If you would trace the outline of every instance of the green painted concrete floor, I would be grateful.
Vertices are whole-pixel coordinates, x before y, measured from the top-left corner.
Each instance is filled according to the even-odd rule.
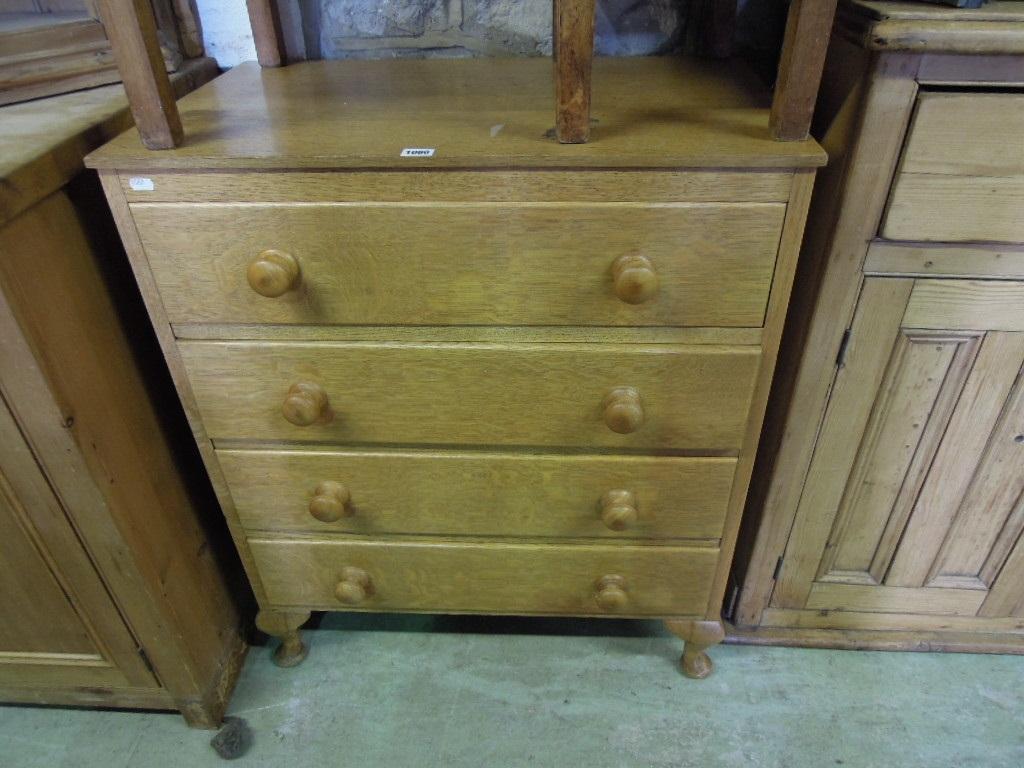
[[[1024,657],[972,655],[862,652],[721,646],[713,650],[717,671],[705,681],[688,681],[676,671],[680,642],[652,622],[629,622],[332,615],[307,634],[311,655],[298,669],[277,669],[269,660],[269,647],[252,648],[229,711],[247,720],[254,734],[253,747],[234,765],[309,768],[502,767],[613,768],[756,767],[933,768],[1024,766]],[[177,715],[34,708],[0,707],[0,767],[92,768],[225,766],[209,747],[210,732],[189,730]]]

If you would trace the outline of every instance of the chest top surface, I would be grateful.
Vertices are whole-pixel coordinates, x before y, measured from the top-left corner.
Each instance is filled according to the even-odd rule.
[[[262,69],[255,63],[242,64],[179,102],[186,138],[184,145],[174,150],[146,151],[133,128],[90,156],[87,163],[95,168],[160,169],[366,168],[396,170],[470,168],[797,168],[823,165],[826,156],[814,141],[782,142],[772,140],[768,128],[769,95],[749,73],[736,64],[671,58],[603,58],[595,60],[592,141],[582,145],[561,145],[554,139],[553,68],[549,59],[412,60],[304,62],[277,69]],[[407,149],[434,150],[430,156],[402,152]]]

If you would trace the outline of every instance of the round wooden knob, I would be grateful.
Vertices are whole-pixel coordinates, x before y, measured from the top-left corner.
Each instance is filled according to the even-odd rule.
[[[348,517],[352,515],[353,511],[349,504],[351,497],[349,490],[344,484],[333,481],[323,481],[316,488],[312,499],[309,504],[309,513],[318,520],[327,523],[336,521],[343,517]]]
[[[659,286],[659,278],[648,258],[638,254],[627,254],[619,257],[613,262],[612,271],[615,292],[618,298],[629,304],[638,304],[648,301],[657,293]]]
[[[272,249],[268,249],[259,253],[254,261],[250,263],[247,272],[247,277],[250,287],[257,293],[265,297],[276,298],[297,287],[299,282],[300,270],[298,262],[295,257],[286,252]]]
[[[309,426],[317,422],[327,413],[328,403],[327,395],[323,388],[318,384],[306,382],[299,382],[292,385],[289,390],[282,406],[282,413],[285,419],[296,426]]]
[[[631,491],[619,489],[604,492],[601,501],[601,518],[606,527],[614,531],[622,531],[636,523],[638,515],[635,496]]]
[[[341,602],[347,605],[358,605],[373,595],[374,590],[372,580],[366,571],[357,567],[350,566],[343,568],[341,577],[335,589],[335,596]]]
[[[598,580],[594,597],[597,604],[604,611],[616,611],[624,609],[628,603],[628,596],[625,585],[625,580],[620,575],[607,575]]]
[[[607,394],[604,401],[604,420],[609,429],[617,433],[626,434],[634,432],[641,427],[644,421],[644,414],[638,390],[633,387],[616,387]]]

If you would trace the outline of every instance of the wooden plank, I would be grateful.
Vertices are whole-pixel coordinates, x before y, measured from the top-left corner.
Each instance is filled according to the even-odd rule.
[[[901,173],[1007,177],[1024,174],[1024,100],[1024,95],[1009,93],[939,93],[921,93],[902,160]]]
[[[864,39],[865,48],[882,51],[938,51],[949,53],[980,55],[1024,53],[1024,39],[1019,32],[1020,22],[1002,24],[989,22],[958,20],[954,21],[886,20],[873,25],[870,36]]]
[[[960,330],[1024,331],[1024,282],[1008,281],[935,280],[917,279],[903,320],[904,327]]]
[[[893,586],[923,586],[969,489],[977,468],[976,457],[981,457],[1024,359],[1024,334],[992,333],[986,335],[943,438],[903,535],[903,541],[886,575],[886,583]]]
[[[709,620],[720,621],[730,570],[739,535],[739,531],[761,438],[766,408],[776,367],[778,353],[798,261],[800,248],[814,184],[814,173],[805,171],[794,174],[793,185],[780,245],[776,271],[765,320],[762,360],[758,372],[742,444],[721,545],[722,552],[708,604],[706,616]]]
[[[215,494],[223,512],[247,577],[258,602],[264,605],[265,593],[252,557],[246,545],[243,531],[238,523],[231,497],[211,443],[202,424],[197,405],[169,323],[166,317],[127,204],[124,198],[116,174],[102,171],[99,176],[105,194],[155,332],[201,457]]]
[[[917,58],[897,55],[873,60],[868,75],[872,87],[862,96],[849,120],[850,129],[836,132],[834,151],[841,158],[823,171],[803,250],[805,268],[811,272],[794,296],[801,311],[791,317],[815,319],[807,329],[792,323],[788,337],[797,338],[798,348],[789,352],[795,373],[790,398],[772,410],[784,437],[777,451],[759,466],[758,474],[772,472],[761,508],[750,510],[750,519],[761,516],[737,612],[737,624],[756,624],[774,589],[773,573],[791,530],[817,433],[833,381],[836,355],[855,308],[861,282],[861,267],[867,243],[875,233],[883,209],[885,194],[897,161],[903,134],[914,104]],[[828,266],[819,289],[814,268]],[[788,401],[802,404],[786,413]]]
[[[825,59],[836,4],[836,0],[791,0],[770,117],[770,132],[776,140],[791,141],[807,139]]]
[[[908,243],[877,240],[870,244],[864,269],[867,274],[881,274],[928,277],[996,278],[1024,279],[1024,246],[989,244],[954,245],[943,243]]]
[[[979,616],[988,617],[1015,617],[1024,621],[1024,597],[1021,587],[1024,582],[1024,535],[1018,539],[1015,547],[1008,557],[979,612]]]
[[[956,616],[906,613],[900,614],[847,611],[832,611],[828,612],[767,608],[762,626],[814,629],[856,630],[886,632],[903,630],[909,632],[963,632],[1024,634],[1024,617],[987,619],[970,616]]]
[[[584,544],[569,546],[518,544],[333,540],[329,539],[295,540],[254,537],[249,540],[273,604],[337,610],[479,612],[517,614],[647,616],[696,615],[704,608],[718,554],[718,549]],[[371,585],[363,602],[341,603],[335,594],[344,567],[364,570]],[[595,598],[599,583],[605,576],[620,576],[625,593],[623,606],[615,610],[602,609]]]
[[[187,708],[207,694],[203,686],[221,682],[222,665],[239,641],[241,619],[198,517],[197,504],[213,504],[201,485],[188,487],[182,479],[190,454],[171,452],[175,435],[158,416],[159,370],[147,371],[145,383],[119,311],[115,308],[107,272],[97,261],[90,237],[96,234],[81,223],[89,209],[79,214],[63,194],[51,196],[0,230],[0,279],[35,354],[56,404],[49,408],[13,397],[23,421],[32,420],[30,432],[51,481],[60,493],[88,550],[157,669],[160,681]],[[142,665],[132,639],[132,661]],[[92,204],[101,206],[92,189]]]
[[[91,164],[138,174],[144,170],[249,168],[310,169],[517,169],[590,167],[595,168],[739,169],[817,167],[826,158],[814,142],[774,142],[766,129],[766,95],[751,73],[737,63],[698,61],[668,57],[599,57],[594,60],[593,113],[600,120],[601,140],[583,147],[561,144],[544,135],[552,129],[550,60],[530,59],[311,61],[263,71],[255,63],[242,63],[180,104],[191,139],[172,153],[146,154],[132,137],[121,137],[90,157]],[[637,120],[656,103],[665,120]],[[404,148],[433,148],[433,155],[400,156]],[[309,104],[317,104],[317,119],[309,120]]]
[[[131,117],[123,87],[115,85],[4,107],[0,111],[0,122],[4,123],[0,137],[0,225],[64,185],[84,169],[84,156],[131,126]],[[217,67],[213,59],[199,59],[188,63],[172,76],[172,85],[178,95],[189,92],[217,75]]]
[[[803,608],[811,591],[840,502],[846,490],[851,470],[888,364],[899,329],[899,323],[914,281],[903,279],[878,279],[865,282],[852,328],[845,364],[837,375],[810,466],[772,601],[774,607]]]
[[[273,68],[282,66],[285,62],[285,48],[280,21],[274,0],[246,0],[247,9],[254,42],[256,48],[258,61],[261,67]]]
[[[921,652],[947,652],[1013,654],[1024,654],[1024,638],[1014,633],[951,632],[909,631],[871,631],[820,629],[794,629],[775,627],[757,628],[728,628],[726,642],[735,644],[858,650]]]
[[[817,583],[811,587],[805,606],[808,610],[827,611],[860,611],[882,613],[938,614],[960,616],[975,616],[987,595],[983,590],[960,590],[941,588],[912,588],[875,585],[860,585]]]
[[[861,443],[819,574],[837,571],[870,573],[875,582],[882,581],[942,435],[947,421],[974,358],[980,338],[949,335],[905,333],[900,336],[872,411],[871,419]]]
[[[205,55],[200,16],[197,9],[196,0],[172,0],[172,3],[182,46],[182,55],[187,58],[193,58]]]
[[[1017,356],[1014,377],[1016,385],[1004,403],[1003,411],[977,466],[976,475],[929,576],[932,582],[959,577],[974,577],[983,585],[992,584],[1024,529],[1024,436],[1024,377],[1019,377],[1024,370],[1024,356]],[[1014,334],[1018,352],[1024,348],[1024,334]],[[1024,598],[1024,583],[1020,591]]]
[[[419,451],[221,450],[217,451],[242,522],[248,531],[263,530],[373,535],[416,534],[447,536],[499,536],[640,539],[720,539],[736,461],[728,458],[681,458],[619,457]],[[342,482],[350,493],[345,516],[326,522],[311,515],[309,506],[320,481]],[[631,493],[637,520],[618,530],[609,528],[602,519],[602,496],[618,488]]]
[[[134,204],[133,215],[171,323],[259,323],[333,325],[490,325],[499,321],[509,325],[759,327],[763,322],[785,210],[783,204],[691,204],[440,204],[222,205]],[[300,272],[289,289],[270,299],[251,287],[250,268],[268,248],[286,252],[298,263]],[[649,297],[634,304],[621,299],[613,268],[617,259],[641,253],[657,287]]]
[[[171,327],[178,339],[233,340],[354,341],[486,342],[499,343],[519,342],[534,343],[566,342],[682,344],[761,345],[763,333],[761,328],[686,327],[682,328],[646,327],[487,326],[325,326],[176,324]]]
[[[206,428],[213,439],[283,440],[343,444],[356,443],[553,446],[736,453],[742,439],[761,352],[758,348],[654,345],[641,347],[588,344],[461,344],[214,342],[184,341],[178,343]],[[305,427],[288,422],[282,414],[282,404],[296,381],[319,385],[328,399],[319,422]],[[615,432],[606,424],[604,400],[614,388],[624,386],[637,388],[644,423],[628,434]]]
[[[1024,218],[1019,214],[1024,208],[1024,174],[1012,176],[977,176],[901,173],[894,186],[885,220],[880,232],[883,237],[896,240],[963,242],[970,241],[988,241],[1014,243],[1024,242]]]
[[[554,0],[553,21],[553,48],[555,71],[556,135],[559,142],[565,144],[585,143],[589,139],[590,127],[591,83],[594,35],[595,0]]]
[[[165,69],[152,10],[147,0],[101,0],[99,5],[105,27],[117,60],[120,74],[142,142],[149,149],[169,149],[182,144],[184,134],[173,91]]]
[[[956,54],[930,53],[922,57],[918,78],[918,83],[932,85],[972,85],[1019,86],[1024,85],[1024,57],[1010,54],[977,56]]]
[[[653,170],[649,171],[613,170],[571,172],[539,169],[527,171],[448,171],[444,173],[349,171],[255,173],[204,171],[200,173],[158,171],[144,176],[150,183],[134,184],[147,189],[132,190],[133,173],[121,174],[122,189],[129,202],[194,202],[198,203],[271,202],[485,202],[691,202],[787,202],[792,178],[791,172],[693,171]]]

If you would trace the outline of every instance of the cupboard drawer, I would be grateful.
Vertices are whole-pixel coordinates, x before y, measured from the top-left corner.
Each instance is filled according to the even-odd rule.
[[[625,449],[687,449],[703,453],[736,452],[742,441],[761,348],[699,345],[520,344],[214,342],[182,341],[178,344],[208,434],[214,439],[287,440],[309,442],[603,447]]]
[[[1024,94],[926,93],[920,96],[899,171],[895,179],[885,220],[881,230],[883,237],[898,240],[962,242],[972,241],[1024,242],[1024,98]]]
[[[132,212],[171,323],[655,326],[762,326],[785,209],[783,204],[592,204],[352,204],[245,204],[182,205],[135,204]],[[250,267],[267,248],[288,253],[299,267],[293,281],[274,282],[274,289],[293,286],[274,299],[258,294],[249,284]],[[633,269],[620,272],[616,283],[614,264],[619,257],[643,257]],[[266,257],[255,273],[272,282]],[[652,293],[630,294],[631,304],[617,296],[639,287]]]
[[[297,540],[250,538],[248,542],[269,600],[275,605],[334,610],[341,609],[582,615],[659,616],[704,614],[719,552],[716,548],[605,545],[554,546],[535,544]]]
[[[721,536],[736,460],[731,458],[678,458],[497,454],[493,453],[218,450],[218,457],[240,519],[248,530],[481,536],[717,539]]]

